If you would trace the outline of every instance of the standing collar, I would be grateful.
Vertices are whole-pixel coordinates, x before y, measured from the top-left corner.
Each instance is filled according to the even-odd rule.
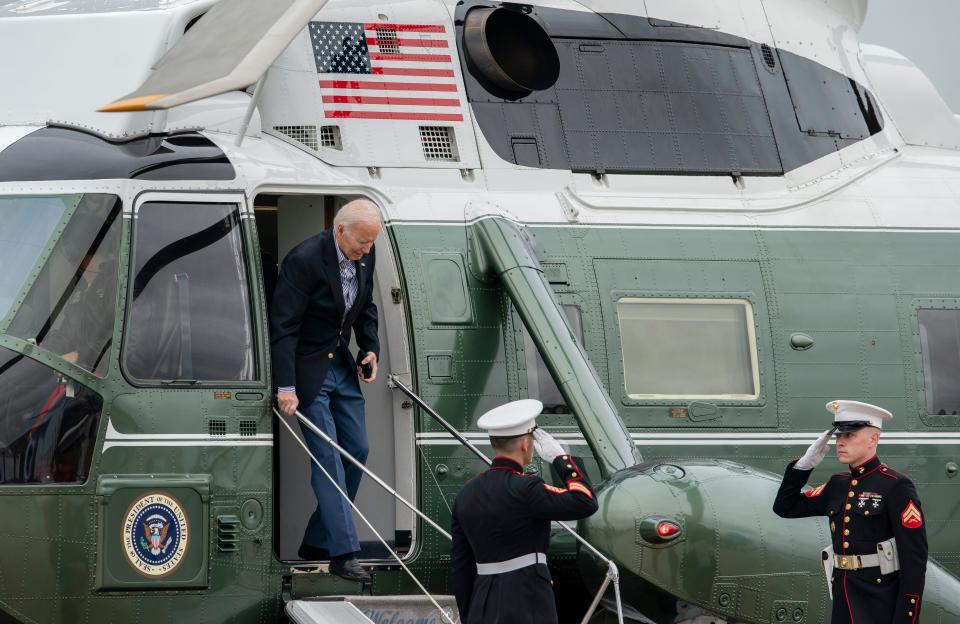
[[[869,473],[877,469],[882,464],[877,455],[874,455],[871,459],[857,466],[850,466],[850,471],[853,476],[857,476]]]
[[[507,469],[515,472],[522,473],[523,467],[518,463],[512,459],[502,456],[498,456],[493,459],[491,466],[491,469]]]

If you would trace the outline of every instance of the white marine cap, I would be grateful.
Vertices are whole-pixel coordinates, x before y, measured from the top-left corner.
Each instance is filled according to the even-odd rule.
[[[511,402],[492,409],[481,416],[477,423],[480,428],[486,429],[490,437],[516,437],[532,433],[536,426],[536,417],[544,410],[541,400],[525,399]]]
[[[882,430],[883,422],[893,418],[892,413],[880,407],[862,402],[847,400],[835,400],[826,404],[826,408],[829,413],[834,414],[834,420],[833,425],[838,432],[845,433],[855,431],[866,426],[872,426]]]

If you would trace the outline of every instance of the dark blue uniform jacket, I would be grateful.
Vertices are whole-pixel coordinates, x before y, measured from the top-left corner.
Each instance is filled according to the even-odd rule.
[[[553,465],[564,487],[549,486],[538,476],[523,473],[521,466],[509,458],[497,457],[489,469],[464,485],[457,495],[452,512],[452,565],[454,592],[463,624],[550,624],[558,622],[549,570],[545,564],[538,564],[503,574],[477,575],[476,563],[497,563],[532,553],[548,553],[551,521],[578,520],[592,515],[598,507],[587,476],[579,460],[568,454],[554,459]]]
[[[833,577],[833,624],[912,624],[918,622],[925,579],[927,559],[927,540],[921,504],[913,483],[904,475],[883,464],[875,457],[861,466],[851,467],[849,471],[833,475],[826,483],[805,492],[801,491],[812,471],[795,469],[793,461],[788,465],[773,508],[774,512],[785,518],[824,516],[829,519],[834,551],[838,555],[877,555],[877,543],[896,537],[900,563],[900,571],[882,576],[878,567],[855,570],[835,570]]]

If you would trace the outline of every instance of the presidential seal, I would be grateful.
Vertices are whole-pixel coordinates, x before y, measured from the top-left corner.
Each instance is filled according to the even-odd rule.
[[[163,577],[173,572],[182,561],[188,548],[189,534],[188,520],[183,509],[177,500],[163,493],[151,493],[141,497],[134,502],[125,516],[122,532],[122,540],[123,550],[129,563],[142,575],[151,578]]]

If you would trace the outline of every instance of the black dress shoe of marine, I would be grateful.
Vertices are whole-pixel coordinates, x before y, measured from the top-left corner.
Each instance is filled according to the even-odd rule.
[[[342,562],[332,561],[329,568],[330,573],[351,581],[367,583],[371,582],[371,576],[360,564],[356,558],[352,558]]]
[[[299,549],[298,554],[301,560],[310,562],[317,561],[326,561],[330,559],[329,552],[325,549],[312,546],[303,542]]]

